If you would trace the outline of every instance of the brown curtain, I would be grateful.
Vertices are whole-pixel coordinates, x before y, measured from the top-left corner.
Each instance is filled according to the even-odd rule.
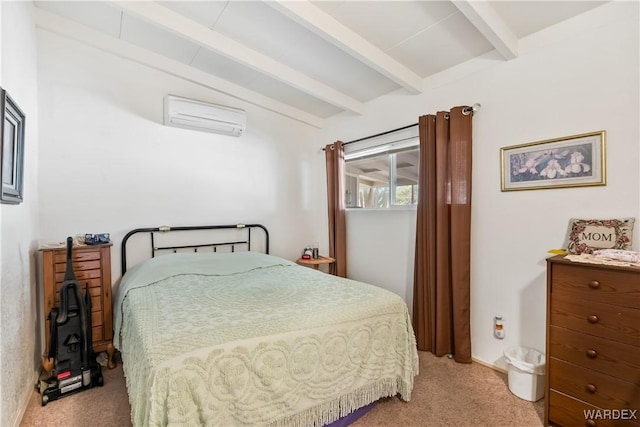
[[[326,164],[327,188],[329,239],[329,256],[336,259],[332,270],[334,274],[345,278],[347,273],[346,264],[346,229],[345,208],[343,184],[344,176],[344,151],[342,142],[338,141],[333,144],[329,144],[325,148]]]
[[[431,352],[438,356],[453,354],[456,362],[471,363],[470,320],[470,244],[471,198],[472,134],[472,113],[464,113],[469,107],[455,107],[449,112],[439,112],[435,115],[428,115],[419,117],[420,163],[419,190],[417,215],[413,305],[413,324],[419,350]]]

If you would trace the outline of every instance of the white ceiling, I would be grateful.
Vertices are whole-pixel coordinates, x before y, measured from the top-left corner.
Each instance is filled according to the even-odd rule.
[[[430,76],[494,50],[506,61],[517,57],[519,39],[601,5],[604,1],[490,1],[478,0],[446,1],[297,1],[68,1],[35,1],[37,27],[71,38],[315,126],[321,127],[324,119],[344,111],[362,114],[367,102],[395,90],[416,94],[421,93],[424,80]]]

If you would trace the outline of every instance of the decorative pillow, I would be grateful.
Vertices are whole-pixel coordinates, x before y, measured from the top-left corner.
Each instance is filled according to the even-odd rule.
[[[594,250],[603,249],[615,249],[630,250],[635,219],[633,218],[611,219],[581,219],[571,218],[569,225],[569,232],[567,249],[570,254],[593,253]]]

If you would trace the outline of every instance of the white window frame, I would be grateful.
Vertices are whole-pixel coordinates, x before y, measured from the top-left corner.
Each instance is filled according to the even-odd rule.
[[[396,154],[401,151],[419,148],[418,128],[416,126],[386,135],[351,144],[345,145],[345,164],[350,160],[356,159],[377,154],[388,153],[389,181],[389,207],[381,208],[353,207],[347,207],[347,210],[379,210],[383,211],[394,210],[415,210],[417,205],[400,205],[394,204],[396,193]],[[359,177],[356,180],[356,189],[359,189]],[[345,188],[345,204],[346,202],[346,190]],[[359,197],[359,190],[355,196]],[[347,174],[345,166],[345,179]]]

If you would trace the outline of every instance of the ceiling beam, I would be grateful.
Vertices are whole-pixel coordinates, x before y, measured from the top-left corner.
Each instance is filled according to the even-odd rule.
[[[454,0],[453,3],[459,10],[480,32],[506,60],[515,59],[518,55],[518,39],[503,20],[486,0]]]
[[[311,78],[304,74],[246,46],[218,32],[187,18],[184,16],[156,3],[147,1],[111,1],[125,12],[129,13],[155,25],[159,26],[208,49],[304,92],[321,100],[344,110],[359,114],[364,113],[364,104],[357,100],[323,83]]]
[[[324,124],[324,119],[296,108],[223,79],[176,61],[92,29],[60,16],[36,7],[35,9],[36,27],[80,42],[125,59],[190,82],[211,90],[265,109],[289,118],[321,129]]]
[[[417,94],[422,92],[423,81],[421,77],[380,49],[307,0],[292,1],[288,0],[265,1],[269,5],[322,38],[408,90],[410,93]]]

